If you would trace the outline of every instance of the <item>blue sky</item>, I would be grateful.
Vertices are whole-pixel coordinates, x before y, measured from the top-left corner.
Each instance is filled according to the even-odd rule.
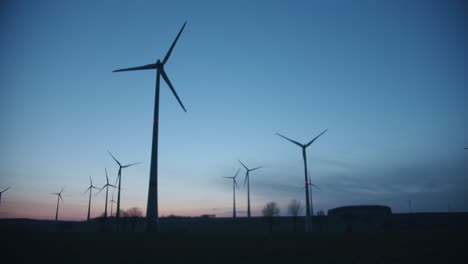
[[[86,218],[87,196],[80,195],[87,188],[89,175],[100,185],[105,183],[104,168],[108,168],[111,178],[115,178],[118,169],[106,152],[110,150],[124,163],[143,161],[141,165],[130,168],[123,175],[122,208],[136,206],[146,209],[153,115],[155,73],[151,71],[112,73],[114,69],[149,64],[164,56],[184,21],[189,21],[165,69],[188,111],[184,113],[164,83],[161,88],[160,121],[160,214],[196,215],[206,213],[228,216],[231,209],[231,184],[221,176],[231,176],[239,167],[238,158],[250,166],[266,166],[251,175],[251,192],[254,215],[258,215],[265,202],[275,201],[283,207],[293,198],[304,199],[299,187],[303,182],[303,167],[300,149],[275,135],[276,131],[301,142],[307,142],[325,129],[330,129],[308,149],[308,161],[313,181],[323,189],[314,191],[314,208],[326,210],[348,204],[387,204],[396,212],[407,212],[406,200],[412,199],[414,211],[468,211],[467,200],[468,148],[467,67],[467,5],[461,1],[368,1],[222,1],[56,1],[5,1],[0,7],[1,56],[0,71],[0,119],[2,126],[0,133],[0,187],[14,186],[2,199],[0,217],[17,217],[54,218],[55,198],[49,194],[67,186],[64,192],[63,217],[67,219],[82,219]],[[245,211],[246,192],[242,187],[237,200],[239,211]],[[94,198],[93,214],[102,212],[103,195]]]

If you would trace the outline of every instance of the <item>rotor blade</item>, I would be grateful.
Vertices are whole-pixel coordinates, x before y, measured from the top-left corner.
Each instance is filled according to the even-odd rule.
[[[58,195],[61,201],[63,202],[62,196],[60,194]]]
[[[240,170],[240,167],[233,178],[235,179],[237,176]]]
[[[147,65],[141,66],[129,68],[127,68],[115,70],[112,72],[119,72],[128,71],[145,70],[156,69],[156,64],[149,64]]]
[[[306,147],[310,146],[313,142],[317,139],[329,129],[327,129],[325,130],[313,139],[307,144],[306,143]]]
[[[107,185],[114,188],[116,188],[118,187],[110,184]]]
[[[312,183],[310,183],[310,185],[317,188],[318,189],[319,189],[321,188],[316,185]]]
[[[142,163],[143,162],[136,162],[138,163],[127,164],[129,165],[122,166],[122,168],[125,168],[135,165]]]
[[[87,188],[83,193],[84,195],[89,189],[90,191],[91,186]]]
[[[65,187],[65,185],[60,192],[59,194],[61,194],[63,191]]]
[[[166,54],[166,55],[163,60],[162,64],[165,64],[168,60],[171,54],[174,47],[175,47],[176,43],[178,40],[183,30],[184,29],[187,22],[185,22],[179,32],[173,43],[170,48]]]
[[[12,186],[8,187],[1,192],[2,193],[6,192],[7,190],[11,188],[11,187]]]
[[[91,176],[89,177],[90,179],[90,186],[93,186]]]
[[[301,147],[303,147],[303,145],[298,142],[288,138],[278,133],[276,133],[277,135],[297,145]]]
[[[50,193],[54,195],[59,195],[59,193]]]
[[[164,70],[162,70],[161,73],[161,75],[165,81],[168,85],[174,95],[184,111],[187,112],[184,106],[176,92],[173,86]]]
[[[100,190],[99,188],[99,190],[95,195],[95,196],[99,194],[106,186],[105,184]]]
[[[246,174],[244,182],[244,188],[247,182],[247,178],[248,178],[247,174]]]
[[[238,160],[246,170],[250,170],[239,160]]]
[[[119,161],[114,157],[110,151],[107,152],[111,155],[111,156],[116,162],[121,168],[121,165]]]
[[[225,178],[233,179],[235,177],[222,177]]]
[[[252,171],[259,169],[264,167],[262,166],[258,166],[260,167],[257,167],[249,170]]]
[[[239,187],[235,179],[234,178],[234,183],[238,190],[239,190]]]

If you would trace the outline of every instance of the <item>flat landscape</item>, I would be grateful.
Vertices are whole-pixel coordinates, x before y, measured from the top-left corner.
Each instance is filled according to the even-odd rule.
[[[285,233],[267,234],[214,234],[192,233],[188,234],[174,233],[147,234],[143,233],[2,233],[4,244],[2,257],[10,259],[15,263],[96,263],[467,263],[468,255],[466,248],[468,241],[466,232],[457,233],[453,232],[414,232],[410,233],[386,233],[314,234],[310,235]]]

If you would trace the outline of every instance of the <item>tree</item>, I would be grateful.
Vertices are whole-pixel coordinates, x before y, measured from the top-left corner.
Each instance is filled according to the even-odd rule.
[[[266,204],[262,211],[263,216],[269,221],[269,228],[270,232],[272,232],[273,220],[274,217],[279,215],[280,210],[276,203],[274,202],[270,202]]]
[[[133,207],[126,210],[121,210],[122,219],[123,218],[124,218],[128,219],[131,225],[132,229],[132,231],[135,231],[135,226],[139,219],[143,218],[143,212],[140,208],[136,207]]]
[[[299,201],[295,199],[292,199],[288,206],[288,210],[289,214],[293,217],[293,226],[294,232],[296,232],[297,226],[297,219],[303,208],[300,201]]]

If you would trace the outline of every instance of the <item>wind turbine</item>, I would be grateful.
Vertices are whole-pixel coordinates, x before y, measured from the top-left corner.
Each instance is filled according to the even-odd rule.
[[[411,200],[407,200],[410,213],[412,213],[412,201]]]
[[[250,190],[249,177],[249,173],[252,171],[262,168],[263,166],[258,167],[251,169],[250,169],[239,160],[239,161],[246,170],[246,174],[244,182],[244,188],[247,183],[247,194],[248,198],[247,200],[248,204],[247,211],[247,216],[250,217],[251,217],[250,202]]]
[[[121,182],[121,173],[123,168],[127,168],[134,165],[140,164],[141,162],[134,163],[126,165],[121,165],[121,164],[108,150],[108,152],[118,165],[119,167],[117,179],[118,181],[118,185],[117,189],[118,189],[117,208],[116,218],[119,219],[120,219],[120,200]]]
[[[321,133],[309,142],[306,144],[302,144],[294,140],[288,138],[278,133],[275,133],[279,136],[297,145],[302,148],[302,154],[304,162],[305,183],[307,186],[308,178],[307,160],[306,153],[306,148],[308,147],[323,134],[329,129],[327,129]],[[310,232],[310,222],[311,210],[309,194],[309,188],[305,188],[306,211],[306,232]]]
[[[312,191],[312,187],[314,187],[318,189],[320,189],[321,188],[314,184],[313,184],[310,178],[310,173],[308,170],[309,174],[308,177],[308,181],[304,187],[305,189],[305,186],[308,186],[310,195],[310,207],[312,217],[314,215],[313,204]]]
[[[111,213],[110,214],[112,218],[113,216],[113,204],[114,204],[118,203],[114,200],[113,194],[112,193],[112,197],[110,201],[108,202],[111,203]]]
[[[94,186],[93,185],[91,177],[90,178],[90,186],[85,191],[83,194],[84,194],[89,191],[89,201],[87,217],[87,221],[90,221],[90,213],[91,203],[92,189],[96,189],[98,190],[100,189]]]
[[[240,168],[239,168],[235,175],[232,177],[225,177],[223,178],[228,178],[233,180],[233,218],[236,218],[236,211],[235,194],[235,188],[239,189],[238,184],[237,186],[236,178],[240,170]]]
[[[7,188],[0,192],[0,205],[1,203],[1,198],[3,193],[7,191],[7,190],[11,188],[12,187],[7,187]]]
[[[57,195],[57,201],[56,214],[55,221],[58,221],[58,217],[59,205],[59,198],[63,203],[63,200],[61,194],[63,191],[65,187],[63,187],[61,191],[58,193],[53,193],[51,194]]]
[[[105,168],[106,179],[106,183],[96,194],[96,195],[100,193],[105,187],[106,189],[106,194],[105,203],[105,207],[104,218],[107,219],[107,212],[108,196],[108,190],[109,186],[115,188],[117,187],[114,185],[109,184],[109,181],[107,173],[107,169]]]
[[[162,62],[158,59],[155,63],[137,67],[121,69],[112,72],[145,70],[156,70],[156,85],[155,100],[153,124],[152,149],[148,195],[146,216],[147,218],[147,231],[159,231],[158,206],[158,139],[159,117],[159,106],[160,84],[160,77],[162,77],[169,87],[175,97],[184,111],[186,112],[186,110],[175,90],[164,69],[164,67],[168,60],[187,22],[185,22],[179,32],[165,56]]]

